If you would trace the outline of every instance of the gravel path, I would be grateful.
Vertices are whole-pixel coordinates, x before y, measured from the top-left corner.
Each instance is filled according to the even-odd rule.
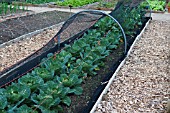
[[[25,58],[39,49],[44,45],[57,33],[61,26],[61,25],[55,28],[46,30],[30,38],[27,38],[23,40],[21,40],[10,45],[6,46],[2,48],[0,48],[0,62],[1,60],[0,67],[0,71],[1,71],[6,68],[12,65]]]
[[[137,113],[142,112],[147,113],[154,113],[158,112],[161,113],[165,112],[167,100],[170,98],[170,80],[168,76],[170,66],[169,64],[168,58],[170,58],[168,45],[170,40],[170,23],[168,22],[152,21],[141,39],[137,43],[134,48],[131,54],[125,64],[120,71],[113,83],[109,89],[107,94],[103,97],[103,101],[98,106],[96,113],[114,113],[114,111],[120,113]],[[19,41],[3,48],[0,48],[0,71],[6,68],[33,53],[40,48],[52,38],[57,32],[59,28],[54,29],[46,30],[40,34],[39,34],[27,39]]]
[[[170,78],[169,73],[170,67],[169,63],[170,57],[170,51],[169,47],[170,41],[170,22],[152,21],[144,33],[142,37],[135,45],[132,52],[124,65],[119,72],[116,78],[113,82],[108,91],[106,95],[104,95],[103,99],[99,105],[95,113],[166,113],[166,105],[169,97],[170,100]]]

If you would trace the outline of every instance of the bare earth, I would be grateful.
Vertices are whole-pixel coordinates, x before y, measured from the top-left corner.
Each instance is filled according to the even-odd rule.
[[[106,95],[105,94],[102,101],[99,105],[95,113],[166,113],[166,105],[169,98],[170,100],[170,72],[169,74],[170,66],[170,45],[169,47],[170,41],[170,22],[156,21],[155,20],[151,22],[141,38],[135,45],[130,55],[125,64],[121,69],[109,89]]]
[[[170,41],[170,22],[152,21],[145,32],[140,40],[136,44],[131,54],[125,64],[119,72],[119,73],[109,89],[107,94],[103,98],[101,104],[99,104],[97,109],[95,113],[142,113],[164,113],[166,108],[166,104],[169,97],[170,100],[170,78],[169,73],[170,67],[169,63],[170,55],[169,47]],[[59,28],[47,30],[42,33],[32,37],[12,44],[3,48],[0,48],[0,71],[6,68],[33,53],[37,50],[41,48],[45,44],[56,34]]]

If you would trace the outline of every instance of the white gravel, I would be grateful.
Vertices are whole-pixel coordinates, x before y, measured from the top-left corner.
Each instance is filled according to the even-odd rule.
[[[25,58],[39,49],[44,45],[57,33],[61,26],[61,25],[57,27],[52,29],[45,30],[42,32],[38,34],[31,37],[27,38],[24,39],[11,44],[12,45],[8,45],[2,48],[0,48],[0,71],[1,71],[10,66]]]
[[[169,72],[170,68],[170,45],[169,47],[170,41],[170,22],[152,21],[140,40],[136,43],[129,57],[119,72],[116,78],[108,90],[107,94],[103,96],[103,98],[97,109],[94,113],[166,113],[166,105],[169,98],[170,100],[170,76]]]

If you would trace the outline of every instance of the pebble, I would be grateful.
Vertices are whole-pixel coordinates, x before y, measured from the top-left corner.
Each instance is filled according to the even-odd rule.
[[[104,96],[109,97],[101,101],[100,106],[96,109],[95,113],[105,110],[105,113],[112,113],[109,111],[115,111],[119,113],[159,113],[166,113],[166,105],[169,98],[170,100],[170,78],[168,73],[169,67],[169,54],[170,26],[170,22],[157,21],[153,20],[148,26],[142,36],[140,40],[138,40],[129,57],[116,76],[116,78],[109,88],[108,93]],[[106,107],[112,103],[112,106]]]

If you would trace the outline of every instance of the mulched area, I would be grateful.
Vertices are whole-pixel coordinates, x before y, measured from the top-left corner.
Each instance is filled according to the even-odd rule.
[[[14,64],[30,55],[37,51],[37,50],[41,48],[58,32],[62,25],[60,25],[50,29],[45,30],[42,32],[31,37],[25,37],[27,38],[14,42],[16,43],[12,43],[9,45],[7,45],[1,48],[0,49],[0,62],[1,60],[0,67],[0,71],[4,70],[5,68],[9,67]]]
[[[170,54],[169,48],[170,34],[170,25],[169,21],[165,22],[161,21],[152,21],[144,33],[142,37],[135,45],[129,57],[126,61],[125,65],[122,67],[117,76],[108,90],[107,94],[104,96],[95,113],[137,113],[165,113],[167,108],[166,104],[169,98],[170,100],[170,79],[169,74],[170,67],[169,62],[170,64],[169,58],[170,60],[169,52]]]
[[[34,14],[26,16],[19,17],[11,19],[9,19],[0,23],[0,44],[4,43],[5,42],[9,41],[25,34],[27,34],[34,31],[41,29],[57,24],[66,20],[73,14],[68,12],[53,11],[49,11],[51,12],[46,12],[42,13]]]

